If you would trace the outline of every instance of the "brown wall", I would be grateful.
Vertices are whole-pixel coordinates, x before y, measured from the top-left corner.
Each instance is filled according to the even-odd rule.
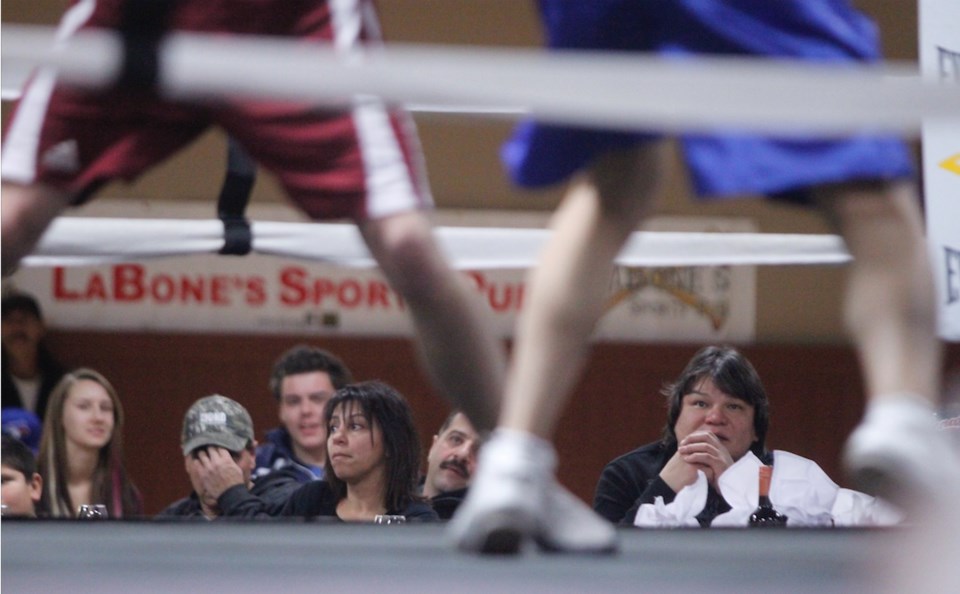
[[[119,389],[127,419],[124,437],[128,468],[144,494],[149,514],[190,491],[178,446],[181,417],[193,400],[211,393],[221,393],[241,401],[252,413],[258,437],[276,425],[276,407],[266,387],[271,363],[280,352],[311,337],[175,335],[75,332],[53,332],[50,345],[66,364],[92,367],[104,373]],[[659,390],[664,382],[674,378],[696,350],[694,346],[599,344],[571,405],[563,417],[557,436],[561,481],[588,502],[604,464],[620,454],[659,437],[666,416]],[[762,376],[772,402],[772,423],[768,447],[786,449],[817,460],[836,481],[842,481],[837,461],[842,442],[859,417],[862,405],[861,385],[854,355],[846,347],[769,345],[743,348]],[[375,339],[325,338],[315,343],[341,355],[359,379],[380,379],[397,387],[411,402],[425,449],[449,408],[426,383],[410,341],[402,339]],[[960,347],[951,352],[951,368],[960,371]]]

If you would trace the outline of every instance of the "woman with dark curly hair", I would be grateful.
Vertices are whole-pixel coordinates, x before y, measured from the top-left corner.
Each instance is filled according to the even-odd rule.
[[[325,420],[328,430],[325,480],[308,482],[295,492],[281,509],[271,509],[237,482],[222,491],[215,483],[220,473],[212,466],[208,474],[211,491],[222,493],[218,498],[220,510],[227,516],[250,516],[273,515],[306,517],[329,516],[344,521],[374,521],[379,516],[403,516],[408,520],[421,521],[438,520],[436,512],[417,492],[420,456],[420,442],[409,405],[401,394],[387,384],[375,380],[341,387],[325,408]],[[218,465],[219,458],[211,458],[211,465]]]
[[[409,406],[400,394],[387,385],[377,381],[348,386],[338,391],[326,407],[325,416],[328,433],[326,471],[327,481],[336,499],[336,515],[345,520],[368,520],[381,514],[404,515],[420,508],[429,508],[418,495],[420,444]]]

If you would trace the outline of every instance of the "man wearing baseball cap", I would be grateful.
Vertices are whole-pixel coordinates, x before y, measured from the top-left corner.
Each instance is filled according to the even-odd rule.
[[[200,482],[197,470],[201,464],[213,464],[227,466],[235,471],[238,480],[246,484],[252,493],[272,505],[282,505],[300,483],[290,478],[253,481],[251,475],[254,468],[256,443],[252,420],[248,412],[240,403],[219,394],[198,399],[185,414],[181,435],[181,446],[184,457],[184,466],[193,488],[190,495],[171,504],[156,517],[161,519],[178,517],[214,519],[220,515],[216,498],[208,495]]]

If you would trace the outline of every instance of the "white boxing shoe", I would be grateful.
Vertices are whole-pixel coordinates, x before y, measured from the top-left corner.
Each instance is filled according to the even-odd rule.
[[[546,503],[535,540],[542,549],[553,552],[588,554],[604,554],[615,553],[618,548],[618,539],[616,529],[612,523],[596,513],[579,499],[555,481],[548,487]]]
[[[466,498],[459,508],[448,526],[449,537],[457,547],[464,551],[492,554],[517,554],[525,542],[533,541],[545,550],[554,552],[603,553],[617,550],[616,529],[556,482],[553,475],[557,461],[551,445],[542,439],[521,432],[497,430],[479,454],[477,471]]]
[[[909,512],[954,495],[960,480],[960,458],[945,433],[939,430],[933,411],[926,403],[915,398],[905,397],[879,401],[870,406],[863,420],[848,439],[844,452],[844,464],[851,479],[858,489],[888,500],[902,507]]]
[[[551,479],[556,463],[556,457],[549,443],[528,434],[500,429],[494,432],[479,452],[476,471],[465,499],[459,507],[448,525],[448,535],[456,546],[464,551],[494,554],[517,554],[523,543],[537,533],[538,516],[544,505],[546,486]]]

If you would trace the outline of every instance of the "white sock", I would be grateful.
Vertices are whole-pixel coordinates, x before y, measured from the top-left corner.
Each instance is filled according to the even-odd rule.
[[[912,394],[898,394],[877,398],[868,404],[864,422],[897,423],[910,423],[935,425],[936,419],[936,412],[932,404],[920,397]]]
[[[481,451],[481,457],[494,460],[498,463],[509,462],[514,460],[540,467],[553,474],[556,467],[556,456],[553,445],[548,441],[529,432],[498,428],[493,433]]]

